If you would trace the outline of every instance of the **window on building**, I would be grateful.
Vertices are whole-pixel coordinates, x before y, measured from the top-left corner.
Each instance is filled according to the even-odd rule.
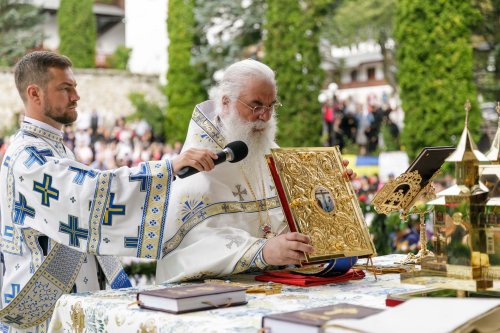
[[[368,80],[375,80],[375,68],[373,67],[371,67],[367,69],[367,74]]]
[[[351,82],[356,82],[358,79],[358,74],[357,70],[353,70],[352,72],[351,70]]]

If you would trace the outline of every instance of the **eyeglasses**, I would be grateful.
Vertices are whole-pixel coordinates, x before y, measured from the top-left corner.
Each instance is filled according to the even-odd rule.
[[[237,99],[238,101],[247,107],[252,110],[253,115],[259,116],[267,112],[268,111],[271,113],[277,109],[278,108],[282,106],[282,104],[278,102],[276,102],[269,106],[261,105],[255,106],[253,107],[247,104],[239,99]]]

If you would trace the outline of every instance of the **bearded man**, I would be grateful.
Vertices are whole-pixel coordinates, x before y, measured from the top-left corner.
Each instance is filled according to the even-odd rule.
[[[76,89],[77,83],[72,70],[72,63],[67,57],[46,51],[37,51],[25,55],[16,65],[15,82],[25,106],[25,115],[22,125],[6,152],[0,168],[0,272],[1,305],[0,316],[0,332],[51,332],[56,329],[48,327],[54,304],[63,293],[98,290],[109,285],[112,289],[132,286],[115,255],[160,258],[165,222],[165,211],[174,174],[188,165],[202,171],[212,170],[217,155],[207,149],[191,149],[171,160],[142,162],[138,167],[109,170],[96,170],[76,161],[73,152],[63,144],[62,127],[77,120],[77,104],[80,97]]]
[[[218,88],[218,95],[214,101],[207,101],[195,107],[189,127],[184,149],[195,147],[219,151],[232,141],[241,140],[248,145],[249,154],[243,161],[236,163],[224,163],[209,172],[198,174],[176,181],[171,197],[167,217],[167,239],[163,249],[162,257],[157,266],[157,283],[230,275],[254,269],[264,269],[269,266],[296,264],[305,259],[304,253],[314,252],[308,236],[294,232],[288,232],[275,187],[265,160],[265,155],[275,146],[276,122],[276,110],[279,106],[274,72],[266,65],[254,60],[247,59],[236,63],[227,68]],[[347,170],[351,176],[353,170]]]

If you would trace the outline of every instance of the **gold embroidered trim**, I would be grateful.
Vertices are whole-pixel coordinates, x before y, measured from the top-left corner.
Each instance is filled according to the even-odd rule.
[[[280,203],[279,198],[276,196],[271,198],[263,199],[256,201],[240,202],[234,201],[217,203],[202,207],[189,217],[183,225],[179,229],[174,236],[167,241],[164,245],[162,253],[162,258],[178,247],[185,236],[190,230],[200,223],[207,219],[220,214],[243,213],[252,213],[257,212],[257,208],[263,205],[267,206],[269,210],[280,207]]]

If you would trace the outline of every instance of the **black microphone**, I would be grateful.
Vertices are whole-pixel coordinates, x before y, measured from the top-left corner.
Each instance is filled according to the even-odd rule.
[[[217,153],[218,159],[214,159],[214,164],[217,165],[227,160],[232,163],[238,162],[244,159],[248,154],[248,148],[246,144],[242,141],[235,141],[226,145],[223,150]],[[180,178],[184,178],[190,176],[199,172],[198,170],[190,166],[181,169],[177,172],[176,176]]]

